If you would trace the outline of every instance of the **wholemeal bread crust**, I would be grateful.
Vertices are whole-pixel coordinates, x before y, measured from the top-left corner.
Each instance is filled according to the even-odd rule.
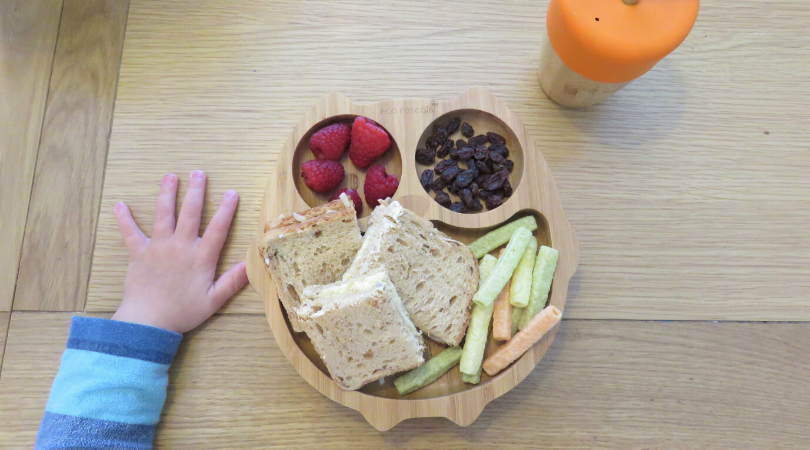
[[[354,217],[356,222],[356,212],[352,201],[347,205],[340,200],[335,200],[325,204],[317,206],[305,211],[296,214],[305,220],[301,221],[293,215],[280,217],[267,223],[264,229],[265,233],[263,241],[283,235],[294,233],[300,230],[306,230],[322,223]]]

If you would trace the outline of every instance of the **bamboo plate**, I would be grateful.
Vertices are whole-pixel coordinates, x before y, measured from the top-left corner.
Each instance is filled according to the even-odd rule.
[[[283,214],[287,215],[327,202],[327,196],[311,193],[300,178],[300,164],[314,157],[308,147],[309,136],[323,126],[340,121],[350,121],[358,115],[369,117],[387,129],[392,138],[392,147],[378,162],[400,178],[400,185],[394,197],[406,208],[432,221],[442,231],[466,244],[509,220],[530,214],[536,216],[539,227],[535,234],[540,245],[552,246],[560,252],[550,296],[550,304],[564,311],[569,280],[577,268],[580,249],[575,233],[565,217],[553,179],[545,161],[527,132],[511,111],[488,91],[474,86],[454,100],[402,99],[359,105],[338,94],[330,94],[318,102],[295,127],[280,154],[275,171],[268,181],[256,237],[248,252],[247,264],[250,282],[263,299],[269,324],[281,350],[304,379],[324,395],[337,402],[360,412],[372,426],[381,431],[387,430],[405,419],[421,417],[445,417],[462,426],[468,426],[479,416],[486,404],[512,389],[530,373],[548,349],[556,333],[556,327],[512,365],[494,377],[483,375],[479,386],[462,383],[458,365],[431,385],[401,397],[393,386],[393,377],[386,378],[383,383],[373,382],[357,391],[344,391],[334,382],[305,334],[292,332],[258,250],[258,244],[266,222]],[[455,213],[438,205],[419,183],[419,175],[424,168],[415,162],[414,152],[432,133],[434,122],[444,124],[456,116],[472,125],[478,134],[494,131],[505,137],[515,167],[510,179],[515,193],[496,209],[472,214]],[[344,156],[346,179],[341,187],[356,188],[362,195],[363,171],[356,169]],[[444,347],[427,339],[426,360]],[[367,204],[359,224],[364,231],[371,211]],[[496,350],[501,344],[490,340],[487,347],[487,356]]]

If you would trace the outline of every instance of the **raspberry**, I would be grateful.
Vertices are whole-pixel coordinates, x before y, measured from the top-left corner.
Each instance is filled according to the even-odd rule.
[[[341,194],[344,193],[353,201],[358,218],[361,214],[363,209],[363,203],[360,197],[358,192],[354,189],[349,188],[345,188],[338,191],[332,196],[330,200],[335,200],[339,199]]]
[[[302,166],[302,175],[307,186],[314,191],[322,193],[326,193],[337,187],[343,182],[345,174],[343,166],[339,163],[335,161],[325,160],[312,160],[305,162]]]
[[[351,128],[348,124],[342,123],[335,123],[324,128],[313,134],[309,142],[310,148],[317,159],[326,160],[338,160],[343,154],[349,143],[351,135]]]
[[[390,147],[391,142],[387,131],[375,122],[365,117],[359,116],[355,120],[351,132],[351,144],[349,152],[349,156],[352,162],[359,168],[367,168]]]
[[[394,196],[400,182],[396,176],[387,174],[384,166],[380,165],[374,165],[368,169],[365,180],[364,187],[364,191],[366,202],[369,206],[374,207],[378,205],[379,201]]]

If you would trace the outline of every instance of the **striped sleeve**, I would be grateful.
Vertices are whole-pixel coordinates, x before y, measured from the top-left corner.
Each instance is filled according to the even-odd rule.
[[[97,449],[151,449],[155,430],[165,400],[168,381],[168,370],[182,338],[182,334],[147,326],[96,318],[74,317],[66,350],[62,357],[61,366],[54,382],[37,438],[36,449],[92,448]]]

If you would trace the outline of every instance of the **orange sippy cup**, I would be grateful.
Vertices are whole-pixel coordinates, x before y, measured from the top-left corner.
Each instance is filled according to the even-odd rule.
[[[547,15],[547,33],[544,38],[539,75],[541,87],[549,98],[563,106],[576,108],[589,106],[606,99],[635,79],[647,72],[658,62],[680,45],[692,29],[698,14],[699,0],[550,0]]]

